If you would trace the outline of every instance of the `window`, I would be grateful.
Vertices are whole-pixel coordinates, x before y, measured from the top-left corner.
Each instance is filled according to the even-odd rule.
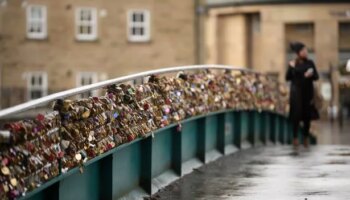
[[[79,40],[89,41],[98,39],[97,38],[97,10],[94,8],[77,8],[76,11],[76,39]]]
[[[97,74],[93,72],[79,72],[77,76],[77,85],[78,87],[92,84],[97,82]],[[95,96],[97,95],[97,91],[95,90],[96,91],[91,91],[84,93],[79,96],[82,98],[87,98],[91,96]]]
[[[47,37],[47,17],[46,8],[45,6],[33,5],[29,5],[27,8],[27,37],[31,39],[43,39]]]
[[[47,73],[45,72],[31,72],[27,74],[27,87],[28,95],[27,93],[28,99],[29,100],[31,100],[35,99],[40,98],[47,95]]]
[[[128,12],[128,37],[129,41],[136,42],[145,42],[150,40],[150,15],[149,11],[145,10],[132,10]]]

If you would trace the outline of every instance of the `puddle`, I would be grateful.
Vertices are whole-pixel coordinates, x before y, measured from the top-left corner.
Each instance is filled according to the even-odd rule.
[[[305,192],[301,195],[311,196],[318,195],[326,196],[324,195],[329,195],[329,192],[325,191],[314,191],[310,192]]]
[[[350,156],[350,152],[345,152],[347,153],[331,153],[327,155],[334,156],[342,156],[347,157],[345,156]]]
[[[265,160],[254,160],[246,164],[251,165],[267,165],[271,163]]]
[[[255,172],[252,171],[254,170],[244,170],[238,173],[243,177],[248,178],[261,177],[261,175]]]
[[[326,163],[326,164],[337,165],[342,165],[347,164],[347,162],[342,160],[333,160],[331,161]]]

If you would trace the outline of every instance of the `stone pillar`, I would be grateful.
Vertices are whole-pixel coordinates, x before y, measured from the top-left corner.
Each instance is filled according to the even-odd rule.
[[[223,64],[236,66],[241,67],[247,67],[247,62],[248,46],[247,41],[248,37],[247,30],[246,16],[242,14],[234,14],[230,15],[219,15],[217,22],[217,60],[219,64]]]
[[[209,10],[208,16],[206,22],[206,36],[205,34],[206,40],[206,51],[205,51],[207,55],[206,56],[207,58],[206,63],[209,64],[217,64],[218,60],[218,56],[217,55],[218,51],[217,46],[217,16],[215,12],[211,10],[210,12]]]
[[[270,72],[279,72],[279,81],[284,81],[285,74],[287,66],[286,65],[286,52],[285,45],[284,40],[285,42],[284,24],[282,22],[278,22],[266,21],[262,20],[261,25],[261,39],[262,37],[261,45],[262,43],[261,49],[264,49],[261,51],[262,57],[260,65],[258,65],[261,69],[255,69],[259,71]]]
[[[339,107],[339,101],[338,80],[339,76],[336,68],[338,64],[338,21],[334,20],[325,20],[321,21],[315,21],[315,56],[316,66],[319,72],[324,71],[329,72],[331,66],[333,69],[330,75],[331,79],[332,89],[332,99],[330,105]]]
[[[324,21],[316,21],[315,24],[315,53],[316,67],[317,65],[319,71],[328,71],[330,65],[336,65],[338,61],[338,24],[336,20],[326,20]]]

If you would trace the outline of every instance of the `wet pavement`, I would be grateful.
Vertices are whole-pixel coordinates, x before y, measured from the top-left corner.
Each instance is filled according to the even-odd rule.
[[[333,132],[328,137],[325,127],[321,128],[322,131],[318,133],[322,140],[322,145],[314,146],[307,150],[302,148],[296,151],[290,146],[272,146],[255,148],[242,151],[226,156],[220,158],[214,162],[208,164],[181,178],[152,196],[152,199],[177,199],[181,200],[200,199],[227,199],[250,200],[280,199],[287,200],[294,200],[298,199],[302,200],[345,199],[350,199],[350,145],[324,145],[328,143],[333,144],[337,142],[344,144],[350,144],[349,136],[350,132],[339,132]],[[336,133],[337,140],[327,140],[326,138],[333,138]],[[328,127],[328,131],[332,129]]]
[[[331,123],[328,121],[318,121],[314,122],[312,126],[313,126],[317,136],[318,140],[318,144],[322,145],[323,144],[341,144],[350,145],[350,121],[344,121],[344,122],[341,128],[338,122]]]

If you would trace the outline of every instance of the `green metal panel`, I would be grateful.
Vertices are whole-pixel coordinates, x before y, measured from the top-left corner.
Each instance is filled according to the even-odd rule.
[[[255,134],[255,112],[253,111],[248,111],[248,129],[247,127],[248,131],[248,141],[253,145],[255,145],[256,144],[255,139],[256,139]]]
[[[206,152],[217,148],[217,139],[218,123],[218,117],[217,115],[213,115],[213,116],[206,117],[205,126],[206,126],[205,133],[206,134],[205,137],[206,142],[205,147]]]
[[[284,140],[285,144],[288,144],[289,136],[289,122],[288,118],[284,117],[283,116],[284,120],[284,135],[285,133]]]
[[[253,126],[252,135],[253,133],[252,139],[254,143],[254,145],[262,144],[261,136],[262,134],[262,129],[261,125],[262,121],[262,116],[261,112],[256,111],[252,111],[253,116],[254,118],[252,128]]]
[[[234,112],[229,112],[225,114],[225,122],[224,126],[225,138],[225,143],[226,145],[230,144],[234,144],[234,136],[235,132],[234,127]]]
[[[274,123],[274,127],[275,131],[274,130],[275,136],[274,140],[277,142],[280,142],[280,122],[281,124],[280,119],[281,118],[277,115],[275,115],[274,119],[275,119]]]
[[[270,123],[271,119],[270,114],[269,112],[264,112],[264,130],[265,134],[264,132],[265,140],[266,142],[270,141],[270,137],[269,139],[271,132],[271,121]]]
[[[293,136],[293,130],[291,122],[290,123],[289,119],[287,119],[287,144],[292,144]]]
[[[270,119],[270,141],[274,143],[278,142],[277,141],[277,139],[278,129],[276,127],[278,126],[276,125],[278,122],[278,116],[272,113],[269,113]]]
[[[278,116],[279,121],[278,126],[278,139],[281,144],[284,144],[285,142],[285,121],[284,117],[280,116]]]
[[[198,149],[198,131],[199,133],[198,125],[201,125],[199,124],[198,124],[197,120],[193,121],[189,121],[185,123],[182,124],[182,134],[181,132],[182,138],[181,137],[182,147],[182,161],[184,162],[189,160],[189,159],[197,157]]]
[[[110,175],[113,176],[113,199],[120,197],[127,194],[139,185],[141,173],[141,157],[142,153],[141,146],[141,142],[137,142],[130,145],[126,147],[121,149],[113,154],[113,174]]]
[[[240,121],[241,131],[240,129],[241,137],[241,142],[249,141],[249,113],[245,111],[241,111],[243,112],[240,112]]]
[[[102,185],[100,185],[100,162],[96,162],[84,168],[84,173],[77,173],[73,174],[65,179],[61,180],[59,187],[59,200],[75,200],[79,199],[83,200],[96,200],[101,199],[102,194],[100,193]]]
[[[266,137],[267,131],[266,133],[267,126],[266,128],[267,124],[266,112],[260,112],[259,115],[260,119],[258,134],[259,132],[259,137],[260,141],[264,144],[266,144],[267,140]]]
[[[153,139],[152,150],[152,177],[156,177],[167,170],[171,168],[172,158],[172,129],[166,129],[159,132],[157,133]]]

